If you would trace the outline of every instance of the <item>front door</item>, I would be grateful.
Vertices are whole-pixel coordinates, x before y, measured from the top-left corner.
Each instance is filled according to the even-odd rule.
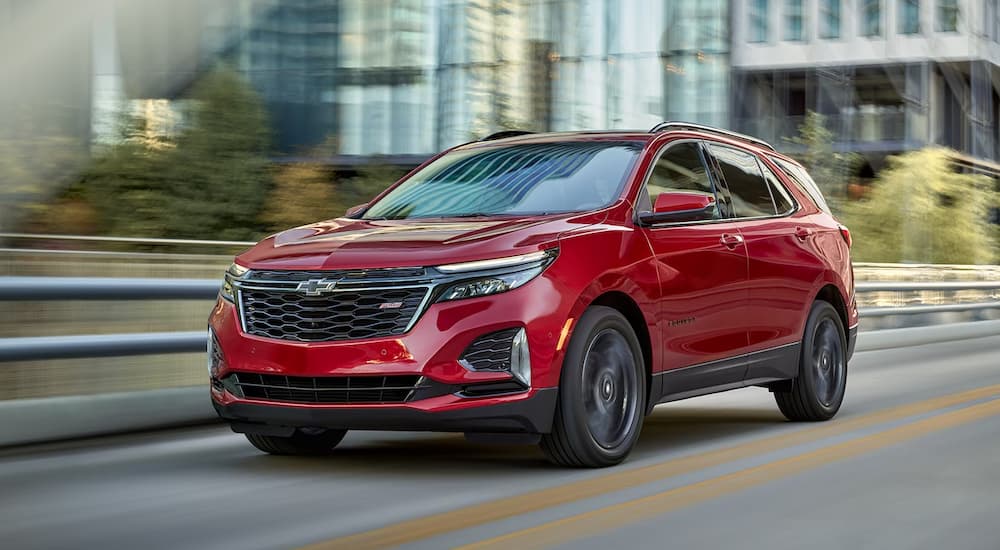
[[[707,168],[706,158],[700,141],[690,140],[669,143],[661,152],[649,175],[637,202],[638,211],[649,210],[659,194],[666,191],[681,191],[710,194],[716,198],[716,209],[712,219],[690,222],[660,224],[642,228],[656,257],[661,289],[660,336],[664,344],[664,363],[658,366],[663,378],[663,393],[678,397],[701,388],[741,384],[745,370],[740,358],[748,346],[745,317],[748,304],[748,261],[746,247],[735,222],[730,219],[727,197],[722,196]]]

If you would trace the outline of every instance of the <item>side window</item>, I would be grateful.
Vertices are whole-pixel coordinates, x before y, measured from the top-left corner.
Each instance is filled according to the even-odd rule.
[[[806,193],[821,210],[828,214],[832,213],[824,197],[816,184],[805,170],[799,166],[788,162],[782,159],[774,157],[770,157],[799,187],[802,191]]]
[[[777,211],[768,186],[762,176],[756,157],[749,153],[728,147],[711,144],[708,148],[719,163],[725,182],[730,194],[736,216],[741,217],[753,217],[774,216]]]
[[[768,182],[778,215],[786,215],[795,210],[795,204],[788,193],[784,186],[768,166],[760,162],[760,167],[763,172],[765,180]]]
[[[669,191],[680,191],[707,195],[715,197],[715,190],[710,179],[700,151],[699,145],[695,142],[683,142],[669,146],[656,162],[647,181],[646,190],[640,200],[640,210],[651,211],[656,199],[661,193]],[[720,215],[717,204],[711,218],[718,219]]]

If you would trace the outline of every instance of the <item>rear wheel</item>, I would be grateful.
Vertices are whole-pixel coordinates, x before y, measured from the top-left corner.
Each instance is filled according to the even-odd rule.
[[[272,436],[249,433],[245,434],[248,441],[258,449],[269,454],[283,455],[313,456],[330,454],[336,445],[343,439],[347,432],[346,430],[328,430],[304,431],[300,429],[295,431],[291,436],[287,437]]]
[[[778,391],[774,393],[779,409],[790,421],[821,421],[830,419],[838,412],[845,394],[847,371],[846,336],[842,321],[834,307],[825,301],[817,300],[811,309],[802,343],[798,375],[792,382],[790,391]]]
[[[552,432],[542,436],[541,448],[552,462],[562,466],[583,467],[602,467],[620,463],[632,449],[640,432],[646,393],[646,380],[641,349],[630,324],[618,311],[607,307],[595,306],[588,309],[581,318],[570,341],[562,369],[559,393]]]

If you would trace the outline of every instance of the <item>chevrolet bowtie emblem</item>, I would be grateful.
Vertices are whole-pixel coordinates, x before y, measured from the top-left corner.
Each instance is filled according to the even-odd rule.
[[[324,279],[311,279],[309,280],[300,282],[297,287],[297,291],[302,292],[309,296],[318,296],[325,293],[334,291],[338,281],[332,281]]]

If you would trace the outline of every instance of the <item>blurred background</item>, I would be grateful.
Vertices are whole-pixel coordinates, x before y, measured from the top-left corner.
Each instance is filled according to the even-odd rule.
[[[538,540],[556,542],[643,517],[671,498],[692,508],[659,515],[648,531],[614,531],[591,546],[707,548],[996,548],[1000,392],[1000,0],[0,0],[0,519],[4,548],[191,548],[286,548],[370,529],[390,530],[321,547],[368,548],[455,529],[417,548],[447,548],[590,510]],[[861,323],[844,409],[836,422],[806,427],[785,422],[764,390],[752,388],[661,407],[647,418],[639,446],[623,469],[594,472],[552,470],[532,446],[481,446],[455,435],[352,432],[334,457],[297,461],[261,455],[221,424],[209,401],[205,322],[233,256],[272,232],[341,215],[440,150],[502,130],[648,129],[665,119],[710,124],[761,137],[806,166],[851,234]],[[725,497],[709,492],[762,482],[772,470],[792,477]],[[842,461],[807,475],[803,470],[828,456]],[[523,547],[501,536],[496,547]]]
[[[997,178],[1000,173],[1000,16],[994,0],[0,0],[0,230],[8,232],[253,240],[271,231],[334,216],[366,199],[436,151],[503,129],[546,131],[649,127],[662,120],[682,120],[722,126],[760,137],[805,162],[858,238],[857,260],[986,264],[997,262]]]
[[[717,125],[761,137],[805,164],[853,235],[859,280],[1000,280],[991,264],[1000,263],[1000,8],[991,0],[0,0],[0,275],[217,279],[234,254],[273,231],[340,215],[350,206],[364,202],[427,157],[445,148],[503,129],[546,131],[650,127],[665,119]],[[204,377],[202,353],[177,353],[134,357],[100,357],[8,362],[0,371],[0,400],[201,385]],[[28,300],[0,301],[0,338],[203,330],[209,299],[132,301]],[[957,292],[874,292],[863,295],[862,306],[976,302],[997,292],[982,289]]]

